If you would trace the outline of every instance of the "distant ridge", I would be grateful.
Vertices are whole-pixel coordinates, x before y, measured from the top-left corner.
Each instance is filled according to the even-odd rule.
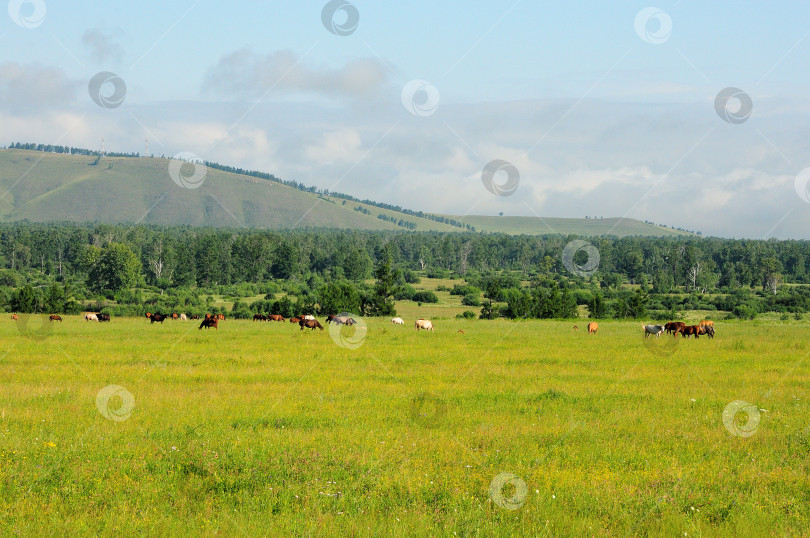
[[[297,182],[281,180],[271,174],[206,162],[207,174],[198,188],[181,188],[169,175],[169,158],[141,157],[137,154],[114,154],[69,147],[27,144],[17,144],[0,152],[0,221],[57,221],[264,228],[318,227],[347,229],[456,232],[480,232],[541,235],[545,234],[670,236],[684,236],[692,234],[631,219],[558,219],[530,217],[465,216],[431,214],[309,187]]]

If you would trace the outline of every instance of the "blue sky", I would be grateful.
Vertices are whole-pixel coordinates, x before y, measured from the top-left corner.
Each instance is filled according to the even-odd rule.
[[[343,37],[329,32],[321,20],[326,1],[221,3],[212,1],[119,3],[80,1],[68,3],[11,1],[9,15],[0,18],[0,143],[22,140],[96,147],[103,136],[109,150],[141,151],[148,136],[152,152],[168,155],[188,151],[210,160],[270,171],[284,178],[433,212],[558,216],[629,216],[725,236],[810,238],[810,205],[799,192],[800,172],[810,166],[808,147],[810,6],[797,2],[656,2],[655,17],[638,27],[636,18],[651,5],[645,2],[425,2],[391,3],[355,1],[348,6],[359,14],[358,28]],[[118,108],[103,109],[88,96],[87,82],[99,71],[110,71],[126,82],[126,101]],[[481,170],[494,159],[508,160],[521,174],[515,196],[495,196],[481,184]],[[754,109],[738,124],[723,121],[715,110],[715,96],[726,87],[737,87],[750,97]],[[428,81],[437,105],[413,115],[401,93],[413,79]],[[418,110],[429,93],[410,95]],[[671,21],[671,30],[661,34],[661,21]]]

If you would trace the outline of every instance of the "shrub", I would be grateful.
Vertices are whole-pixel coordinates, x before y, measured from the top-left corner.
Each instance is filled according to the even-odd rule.
[[[466,306],[481,306],[481,302],[478,296],[473,294],[466,294],[462,299],[461,303]]]
[[[470,310],[467,310],[460,314],[457,314],[456,317],[458,319],[476,319],[477,316],[475,312]]]
[[[416,301],[422,303],[439,303],[438,298],[433,291],[426,290],[424,291],[419,291],[415,292],[411,298],[411,300]]]

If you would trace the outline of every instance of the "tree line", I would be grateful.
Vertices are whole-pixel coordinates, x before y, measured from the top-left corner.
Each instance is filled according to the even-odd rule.
[[[283,297],[300,308],[346,305],[359,313],[389,315],[394,299],[430,302],[435,298],[412,287],[417,275],[467,280],[462,302],[482,317],[506,316],[512,318],[572,317],[582,305],[592,317],[637,317],[686,309],[725,310],[746,318],[768,310],[796,314],[810,310],[810,275],[805,261],[810,255],[810,242],[705,238],[600,237],[588,240],[599,254],[599,265],[585,275],[580,268],[590,266],[586,253],[580,250],[566,268],[562,253],[575,236],[512,236],[500,234],[321,230],[260,230],[61,223],[50,224],[0,223],[0,304],[7,309],[40,308],[53,311],[61,299],[69,310],[88,300],[134,305],[166,299],[181,301],[180,306],[207,307],[196,297],[225,290],[237,305],[249,308],[244,297],[265,295],[268,309]]]

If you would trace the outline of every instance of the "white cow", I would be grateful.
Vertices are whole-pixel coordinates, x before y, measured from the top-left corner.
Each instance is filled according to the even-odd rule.
[[[185,321],[188,319],[186,314],[185,313],[181,313],[180,316],[180,320]]]
[[[316,318],[314,316],[310,315],[306,315],[302,316],[302,319],[307,320],[315,320]]]
[[[392,318],[391,322],[394,324],[399,325],[404,325],[404,321],[403,319],[399,317],[394,317],[396,318]]]
[[[650,335],[654,335],[658,337],[663,333],[665,328],[659,325],[642,325],[645,332],[644,333],[645,338],[649,337]]]
[[[98,319],[97,314],[93,313],[86,313],[85,316],[85,320],[88,321],[98,321]]]
[[[415,327],[417,331],[421,329],[423,329],[433,331],[434,329],[431,320],[419,319],[415,321]]]

